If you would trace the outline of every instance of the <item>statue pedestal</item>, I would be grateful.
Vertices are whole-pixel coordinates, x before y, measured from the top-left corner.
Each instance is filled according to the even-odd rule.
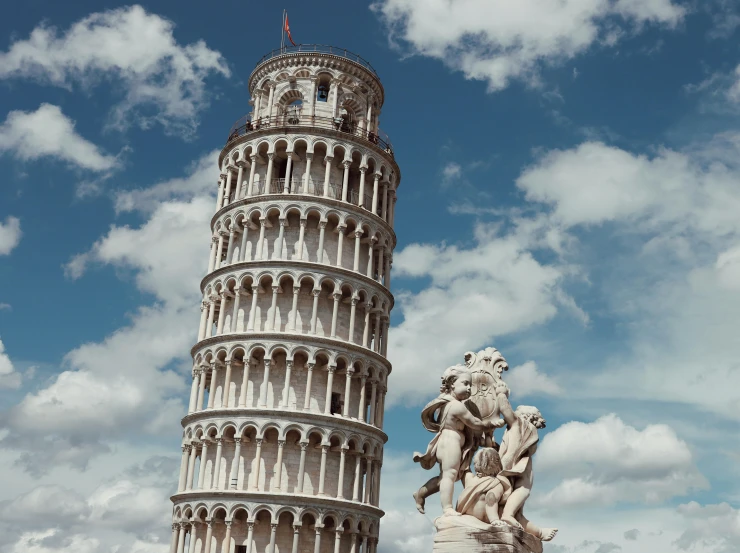
[[[543,553],[542,541],[520,529],[505,525],[493,527],[469,515],[460,516],[446,516],[435,519],[435,526],[437,530],[434,540],[433,553]]]

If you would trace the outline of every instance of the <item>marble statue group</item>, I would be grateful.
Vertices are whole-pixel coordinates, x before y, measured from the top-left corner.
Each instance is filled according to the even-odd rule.
[[[435,435],[424,454],[416,453],[413,460],[429,471],[439,464],[440,473],[426,482],[414,495],[417,509],[424,514],[425,499],[439,492],[443,514],[435,523],[439,534],[435,539],[435,552],[448,551],[470,539],[482,546],[481,551],[490,551],[484,545],[497,545],[501,551],[536,553],[541,550],[541,542],[553,539],[558,529],[538,527],[525,517],[523,508],[533,485],[532,462],[538,443],[538,429],[545,428],[545,419],[536,407],[519,405],[514,411],[509,401],[510,391],[501,376],[508,366],[503,356],[495,348],[487,348],[479,352],[465,354],[465,364],[452,366],[444,371],[439,396],[426,405],[421,416],[424,427]],[[459,480],[465,486],[453,506],[454,485]],[[500,444],[495,441],[494,430],[506,427]]]

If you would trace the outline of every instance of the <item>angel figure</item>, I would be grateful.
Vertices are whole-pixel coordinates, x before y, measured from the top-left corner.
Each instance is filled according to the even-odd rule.
[[[502,468],[499,477],[506,477],[510,485],[510,490],[505,490],[505,499],[500,519],[514,527],[520,528],[544,541],[550,541],[557,532],[556,528],[539,528],[526,519],[523,512],[524,505],[530,494],[533,483],[532,458],[536,451],[539,440],[537,430],[545,427],[546,421],[538,409],[530,406],[518,406],[516,411],[513,410],[506,395],[503,391],[497,394],[498,407],[507,426],[499,450]]]
[[[456,510],[461,514],[470,515],[493,526],[499,526],[508,524],[500,518],[512,494],[512,479],[503,474],[502,462],[498,452],[493,448],[481,448],[475,457],[474,462],[475,474],[468,472],[463,477],[464,488],[458,499]],[[523,514],[523,510],[520,506],[514,515],[516,526],[543,541],[551,541],[557,533],[557,528],[540,528],[527,519]]]
[[[451,366],[443,373],[440,395],[425,406],[421,415],[422,423],[427,430],[437,434],[430,443],[425,454],[415,453],[413,458],[414,462],[419,462],[425,470],[430,470],[435,464],[440,464],[440,475],[432,478],[413,494],[418,511],[424,514],[425,498],[439,491],[444,515],[460,515],[453,507],[453,499],[454,485],[470,467],[473,454],[477,448],[481,433],[490,431],[506,423],[501,419],[494,421],[483,421],[473,415],[463,402],[470,397],[472,379],[470,371],[464,366]]]

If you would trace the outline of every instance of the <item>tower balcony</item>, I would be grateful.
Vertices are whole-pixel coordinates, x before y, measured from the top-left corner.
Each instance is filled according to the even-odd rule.
[[[260,59],[256,66],[257,68],[264,63],[275,58],[282,56],[288,56],[312,54],[326,54],[348,60],[358,64],[370,71],[374,75],[378,77],[377,72],[369,62],[357,54],[349,51],[345,48],[330,45],[316,44],[300,44],[296,46],[288,46],[278,49],[272,50]]]
[[[229,133],[225,147],[229,147],[232,143],[242,137],[261,131],[279,129],[284,132],[292,132],[309,130],[327,130],[345,134],[377,147],[392,159],[394,159],[393,147],[387,134],[379,129],[375,132],[365,129],[362,124],[355,123],[343,117],[335,117],[313,116],[302,114],[300,107],[280,115],[259,117],[253,121],[251,115],[244,116],[235,122]]]

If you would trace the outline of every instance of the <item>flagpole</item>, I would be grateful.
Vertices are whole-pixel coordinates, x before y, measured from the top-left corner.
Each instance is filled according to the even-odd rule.
[[[286,10],[284,9],[283,11],[281,29],[281,52],[283,52],[285,48],[284,33],[285,35],[285,18]]]

